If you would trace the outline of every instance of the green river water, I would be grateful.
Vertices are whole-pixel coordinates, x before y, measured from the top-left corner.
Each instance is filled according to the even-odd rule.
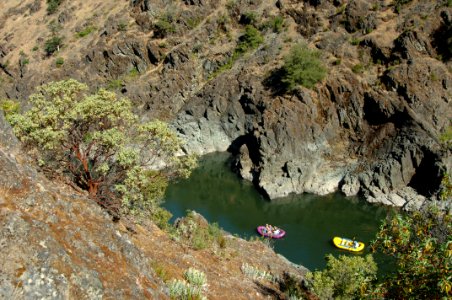
[[[178,217],[184,216],[187,210],[194,210],[200,213],[210,222],[217,222],[222,228],[231,233],[246,238],[257,236],[256,229],[258,225],[272,224],[286,230],[286,236],[280,240],[274,240],[274,250],[295,263],[300,264],[312,270],[323,268],[325,264],[325,255],[331,253],[336,256],[340,254],[355,255],[363,255],[348,253],[334,247],[331,241],[333,236],[355,237],[366,244],[374,238],[382,219],[389,213],[386,207],[371,205],[360,199],[336,194],[325,196],[318,196],[306,194],[289,197],[271,202],[263,198],[249,182],[239,179],[236,174],[231,172],[228,164],[229,153],[214,153],[202,157],[198,168],[194,171],[189,179],[180,181],[169,186],[166,194],[164,207],[168,209],[173,215],[173,220]]]

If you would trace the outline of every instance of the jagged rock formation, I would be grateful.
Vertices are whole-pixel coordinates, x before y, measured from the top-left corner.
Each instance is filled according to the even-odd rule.
[[[245,178],[251,180],[270,198],[305,192],[324,194],[340,189],[347,195],[362,194],[370,201],[416,208],[425,197],[434,196],[445,171],[451,168],[451,152],[440,145],[438,137],[450,124],[452,89],[450,41],[452,12],[446,1],[409,1],[396,13],[393,1],[352,0],[348,1],[182,1],[178,2],[137,0],[128,2],[93,1],[86,7],[79,1],[64,1],[55,15],[48,16],[39,1],[20,4],[18,0],[3,4],[1,24],[5,24],[1,32],[0,53],[2,64],[0,95],[11,98],[25,99],[35,86],[43,81],[72,77],[86,81],[95,88],[103,86],[114,89],[135,101],[137,110],[145,119],[157,117],[170,121],[187,141],[187,149],[201,153],[229,150],[237,157],[236,170]],[[321,50],[329,72],[327,78],[313,90],[301,88],[292,95],[281,93],[278,69],[282,66],[282,59],[292,45],[302,41]],[[231,56],[243,29],[244,15],[254,11],[256,25],[265,37],[264,44],[237,60],[230,69],[221,69]],[[65,37],[61,51],[48,58],[41,50],[33,51],[35,45],[41,46],[53,34]],[[283,17],[285,26],[281,33],[268,26],[276,15]],[[14,30],[19,22],[35,23],[32,28]],[[61,26],[55,34],[47,28],[52,19]],[[76,33],[93,26],[95,31],[83,38]],[[56,67],[55,56],[64,57],[64,64]],[[13,15],[25,16],[23,20],[12,20]]]

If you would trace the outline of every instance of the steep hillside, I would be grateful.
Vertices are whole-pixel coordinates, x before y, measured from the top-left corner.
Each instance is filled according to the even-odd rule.
[[[0,114],[0,299],[168,299],[171,280],[182,279],[186,269],[194,268],[205,273],[208,282],[202,293],[210,299],[224,299],[225,295],[234,299],[267,299],[281,294],[278,281],[288,272],[299,278],[307,271],[290,263],[261,242],[248,242],[229,235],[225,236],[224,245],[221,249],[208,248],[197,251],[182,239],[177,241],[167,233],[150,223],[135,226],[135,233],[131,232],[122,221],[113,224],[109,215],[84,193],[75,190],[58,181],[50,181],[35,170],[17,148],[17,142]]]
[[[26,97],[42,82],[71,77],[87,82],[94,88],[106,87],[131,98],[144,120],[156,117],[172,122],[188,143],[188,150],[203,153],[227,149],[237,156],[237,171],[245,178],[251,180],[270,198],[305,192],[324,194],[340,189],[348,195],[361,194],[370,201],[415,208],[427,197],[435,196],[444,173],[451,168],[450,151],[441,145],[439,137],[450,125],[452,91],[451,56],[452,9],[448,1],[368,1],[364,0],[312,1],[261,1],[243,0],[221,1],[198,0],[170,1],[159,0],[109,1],[64,1],[49,15],[45,1],[8,1],[0,6],[1,97],[19,99],[26,107]],[[301,87],[289,93],[281,80],[283,60],[294,44],[305,43],[312,49],[319,49],[328,72],[326,78],[312,89]],[[247,26],[254,26],[263,38],[262,44],[239,51]]]

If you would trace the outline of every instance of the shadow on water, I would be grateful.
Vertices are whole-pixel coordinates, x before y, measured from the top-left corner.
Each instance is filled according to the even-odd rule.
[[[331,240],[333,236],[353,237],[368,244],[375,236],[381,221],[387,214],[387,209],[380,206],[371,205],[355,197],[345,197],[339,194],[333,194],[325,196],[319,196],[307,194],[301,195],[295,195],[271,202],[264,199],[255,189],[251,183],[240,179],[228,169],[228,153],[214,153],[201,158],[199,169],[195,170],[190,178],[173,184],[168,188],[164,206],[174,215],[173,220],[184,215],[187,210],[194,210],[202,214],[210,222],[216,222],[227,231],[245,238],[256,236],[256,226],[263,224],[272,224],[280,227],[287,231],[286,237],[274,243],[275,251],[282,254],[294,263],[301,264],[312,270],[325,267],[325,255],[331,253],[336,256],[341,254],[354,255],[364,255],[368,250],[360,254],[352,254],[336,248],[332,245]]]

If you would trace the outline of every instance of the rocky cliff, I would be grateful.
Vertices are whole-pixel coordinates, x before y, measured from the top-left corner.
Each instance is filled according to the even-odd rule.
[[[0,5],[2,16],[0,20],[1,96],[21,100],[26,107],[26,97],[42,82],[69,77],[88,82],[93,88],[106,87],[132,99],[143,119],[158,117],[171,122],[187,142],[187,149],[200,153],[228,150],[236,156],[235,169],[271,199],[294,193],[307,192],[325,194],[339,189],[348,195],[362,194],[370,201],[415,208],[427,197],[435,196],[444,173],[451,168],[450,150],[440,144],[439,137],[450,125],[452,92],[451,55],[452,9],[448,1],[368,1],[364,0],[312,1],[254,1],[250,0],[220,1],[201,0],[197,1],[136,0],[130,1],[63,1],[54,14],[47,13],[44,1],[10,1]],[[312,90],[301,87],[291,94],[282,92],[279,73],[284,57],[292,46],[301,42],[321,50],[328,76]],[[265,40],[257,49],[248,52],[228,65],[247,24],[259,29]],[[46,43],[54,37],[62,38],[56,50],[50,54]],[[275,26],[277,17],[283,19],[281,26]]]
[[[169,299],[169,283],[174,279],[182,279],[185,269],[194,268],[206,274],[207,284],[203,293],[210,299],[222,299],[226,296],[235,299],[266,299],[282,294],[277,278],[282,278],[289,272],[300,279],[307,270],[293,265],[260,242],[249,242],[227,235],[222,249],[195,250],[182,241],[178,241],[151,223],[137,225],[133,234],[121,221],[114,223],[109,215],[84,193],[78,191],[55,179],[51,182],[34,169],[17,147],[17,143],[8,126],[0,113],[0,299]],[[244,272],[244,266],[265,273],[267,277],[254,277]],[[271,273],[272,279],[267,278]]]

